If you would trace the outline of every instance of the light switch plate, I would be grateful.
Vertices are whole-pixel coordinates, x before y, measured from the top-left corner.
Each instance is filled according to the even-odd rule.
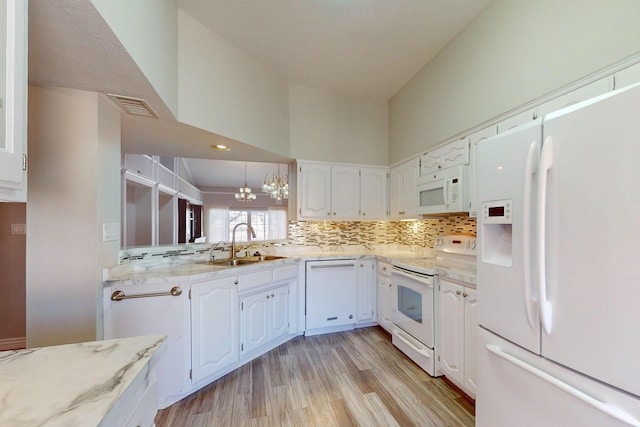
[[[120,223],[104,223],[103,226],[103,242],[112,241],[120,241]]]
[[[11,224],[11,234],[13,235],[17,235],[26,234],[26,224]]]

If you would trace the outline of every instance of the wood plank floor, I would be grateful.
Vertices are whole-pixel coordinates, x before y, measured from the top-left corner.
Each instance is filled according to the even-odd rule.
[[[298,337],[267,353],[173,405],[158,412],[155,420],[158,427],[181,426],[368,426],[474,426],[474,409],[471,403],[441,379],[432,378],[392,345],[389,335],[378,326],[346,332],[308,337]]]

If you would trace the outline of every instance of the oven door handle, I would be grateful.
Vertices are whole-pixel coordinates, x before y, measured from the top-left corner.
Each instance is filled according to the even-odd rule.
[[[431,354],[420,344],[412,337],[400,329],[394,326],[393,331],[393,335],[408,345],[416,351],[427,358],[431,358]]]
[[[428,288],[432,289],[434,285],[433,286],[433,281],[431,276],[427,276],[427,277],[415,274],[413,274],[394,268],[393,269],[392,274],[397,274],[410,279],[418,281],[423,284],[425,284]]]

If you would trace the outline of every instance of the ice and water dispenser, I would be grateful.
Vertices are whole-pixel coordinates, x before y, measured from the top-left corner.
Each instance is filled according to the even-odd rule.
[[[481,261],[485,263],[506,267],[512,267],[513,262],[512,241],[512,200],[501,200],[497,201],[486,202],[482,204],[483,236],[481,242],[482,247],[481,256]]]

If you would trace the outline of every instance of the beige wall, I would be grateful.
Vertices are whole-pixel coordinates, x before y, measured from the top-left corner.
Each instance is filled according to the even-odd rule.
[[[117,264],[120,241],[102,242],[102,222],[120,223],[120,115],[99,94],[74,90],[33,87],[29,89],[29,183],[27,207],[26,312],[27,347],[34,347],[100,339],[101,319],[102,268]]]
[[[332,92],[300,86],[291,85],[289,89],[290,129],[290,156],[295,159],[365,164],[388,166],[388,105],[386,101],[372,100],[337,94]]]
[[[11,224],[26,224],[26,203],[0,203],[0,295],[3,295],[0,299],[0,340],[12,338],[25,337],[25,271],[26,249],[26,234],[11,234]]]
[[[188,14],[178,11],[179,31],[179,121],[260,148],[285,156],[289,154],[289,127],[288,84],[285,79],[266,68],[257,61],[241,52],[205,27]]]
[[[178,37],[177,8],[174,0],[91,0],[96,9],[107,23],[167,106],[176,117],[178,116]]]
[[[613,63],[640,51],[640,2],[627,0],[572,0],[554,1],[496,0],[476,19],[390,100],[389,155],[392,164],[412,156],[454,135],[597,71]]]

